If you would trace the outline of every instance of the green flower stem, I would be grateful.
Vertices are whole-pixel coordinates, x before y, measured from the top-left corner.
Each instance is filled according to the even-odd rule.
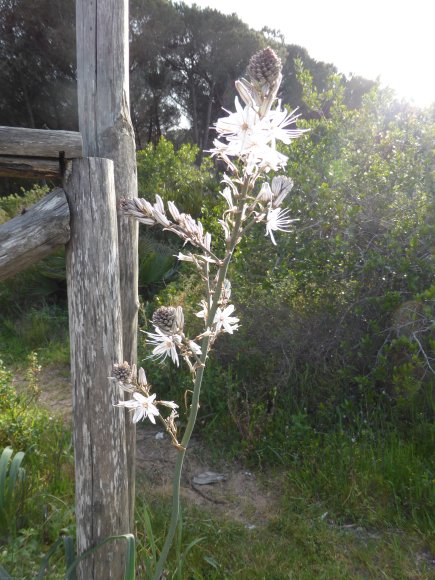
[[[198,369],[196,374],[190,412],[188,422],[181,443],[182,449],[179,450],[174,473],[171,518],[168,533],[153,576],[153,580],[159,580],[162,576],[167,559],[175,534],[178,522],[180,511],[180,498],[181,476],[184,459],[196,421],[199,408],[199,404],[202,381],[209,347],[210,340],[210,336],[205,336],[202,341],[201,348],[202,353],[201,358],[201,365]],[[242,210],[248,186],[246,181],[242,190],[243,194],[239,203],[239,210],[229,244],[229,249],[220,269],[211,307],[208,316],[207,321],[213,321],[215,315],[217,310],[223,285],[231,258],[235,248],[241,227],[243,211]]]
[[[159,580],[162,576],[166,562],[175,534],[179,517],[180,509],[180,497],[181,475],[185,454],[194,428],[199,407],[199,399],[202,380],[204,369],[202,365],[198,370],[196,375],[191,407],[189,418],[181,443],[182,449],[180,449],[176,462],[173,483],[172,508],[170,524],[166,539],[153,576],[153,580]],[[205,343],[208,349],[209,337],[205,337],[202,346],[204,349]],[[207,349],[202,352],[207,352]]]

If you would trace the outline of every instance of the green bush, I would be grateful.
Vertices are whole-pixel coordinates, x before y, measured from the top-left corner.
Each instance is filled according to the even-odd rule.
[[[34,185],[31,189],[27,190],[22,189],[21,194],[14,194],[6,196],[0,196],[0,224],[1,224],[18,215],[24,210],[34,204],[48,192],[48,188],[36,185]]]
[[[144,197],[153,202],[157,193],[164,199],[174,201],[179,209],[197,217],[202,207],[216,191],[216,184],[214,177],[213,165],[210,159],[205,158],[200,165],[195,165],[199,150],[197,146],[189,144],[183,144],[176,152],[173,143],[162,137],[156,146],[151,143],[137,153],[138,185],[139,197]]]
[[[338,77],[331,77],[329,87],[322,94],[315,91],[308,73],[300,71],[306,105],[313,109],[309,121],[299,121],[300,126],[311,130],[297,141],[281,149],[289,157],[288,174],[296,182],[286,204],[297,221],[292,234],[279,234],[277,247],[265,241],[263,228],[255,228],[237,251],[229,273],[240,327],[230,341],[219,340],[204,380],[199,425],[215,444],[223,439],[239,454],[258,464],[292,465],[293,480],[324,499],[334,497],[334,508],[342,518],[353,517],[369,522],[377,501],[382,508],[373,519],[385,517],[399,522],[412,521],[427,529],[430,525],[430,446],[433,442],[432,348],[433,269],[431,262],[431,196],[433,185],[435,122],[432,111],[423,111],[395,102],[388,91],[374,90],[365,96],[361,108],[348,110],[343,103],[343,87]],[[188,325],[193,322],[200,292],[189,280],[189,266],[183,265],[181,277],[156,298],[156,304],[183,304]],[[165,376],[166,371],[159,372],[159,389],[170,378],[173,390],[186,388],[184,375]],[[206,206],[207,229],[219,235],[216,212]]]

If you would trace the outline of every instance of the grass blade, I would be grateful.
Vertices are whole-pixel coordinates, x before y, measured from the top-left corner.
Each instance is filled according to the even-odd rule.
[[[21,451],[16,453],[14,457],[10,466],[9,472],[9,476],[8,487],[6,494],[6,499],[9,503],[11,501],[17,479],[19,478],[20,472],[24,474],[24,470],[20,467],[25,455],[24,452]]]
[[[72,565],[74,561],[75,557],[74,542],[73,538],[70,536],[66,536],[63,538],[65,555],[66,564],[66,568],[69,569]],[[69,580],[76,580],[76,574],[74,569],[69,576]]]
[[[148,510],[146,506],[144,508],[143,514],[146,536],[146,540],[149,542],[152,554],[153,562],[153,568],[157,560],[157,548],[153,531],[150,515]]]
[[[42,561],[36,580],[43,580],[48,567],[50,558],[61,544],[64,538],[60,538],[52,545]]]
[[[82,554],[74,559],[74,560],[68,568],[65,576],[67,580],[73,580],[73,574],[80,562],[88,557],[110,541],[114,541],[120,539],[125,539],[127,542],[127,551],[125,573],[124,580],[135,580],[135,538],[133,534],[125,534],[121,535],[111,536],[101,542],[96,546],[86,551]]]
[[[5,508],[6,500],[5,496],[6,480],[7,473],[8,469],[8,465],[11,457],[13,453],[13,449],[10,447],[6,447],[3,451],[0,460],[0,506]]]
[[[136,556],[136,545],[135,538],[133,534],[127,534],[125,537],[127,544],[126,567],[124,580],[135,580]]]

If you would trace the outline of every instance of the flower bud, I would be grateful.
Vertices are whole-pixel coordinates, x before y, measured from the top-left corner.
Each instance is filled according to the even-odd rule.
[[[177,325],[176,316],[176,308],[169,306],[170,307],[162,306],[155,311],[152,317],[152,322],[154,326],[160,329],[163,333],[168,334],[173,334],[176,330]]]
[[[112,371],[112,376],[119,381],[125,383],[130,383],[132,379],[132,370],[128,362],[124,361],[126,362],[119,364],[114,364]]]
[[[178,332],[182,332],[184,325],[184,315],[183,310],[181,306],[178,306],[175,310],[175,321],[176,329]]]
[[[282,64],[280,59],[270,47],[268,47],[259,51],[251,57],[247,70],[249,75],[253,81],[261,85],[267,84],[272,85],[276,82],[280,75],[282,68]]]

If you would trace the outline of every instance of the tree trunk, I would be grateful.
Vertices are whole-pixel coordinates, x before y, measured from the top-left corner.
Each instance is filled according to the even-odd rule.
[[[72,374],[76,494],[77,547],[80,554],[110,536],[129,532],[128,493],[124,411],[113,406],[119,399],[119,388],[110,378],[113,362],[122,361],[121,313],[116,208],[112,160],[85,157],[73,162],[72,173],[65,186],[71,212],[71,237],[66,249],[66,258]],[[108,543],[79,565],[78,576],[80,580],[119,580],[123,578],[125,562],[125,545],[118,540],[116,544]]]
[[[198,161],[199,165],[202,162],[204,149],[207,147],[210,127],[212,110],[213,103],[214,87],[214,83],[210,89],[210,94],[207,109],[205,122],[203,138]]]
[[[199,136],[197,104],[197,99],[195,83],[193,77],[190,82],[191,86],[192,112],[192,122],[193,138],[196,145],[199,146]]]
[[[84,154],[112,159],[114,163],[115,188],[117,200],[137,196],[137,177],[134,133],[130,118],[129,87],[128,0],[76,0],[77,60],[79,127],[83,138]],[[118,227],[122,321],[123,359],[136,364],[137,354],[138,270],[138,223],[118,213]],[[129,419],[126,424],[130,507],[130,528],[134,529],[135,462],[135,428]]]

